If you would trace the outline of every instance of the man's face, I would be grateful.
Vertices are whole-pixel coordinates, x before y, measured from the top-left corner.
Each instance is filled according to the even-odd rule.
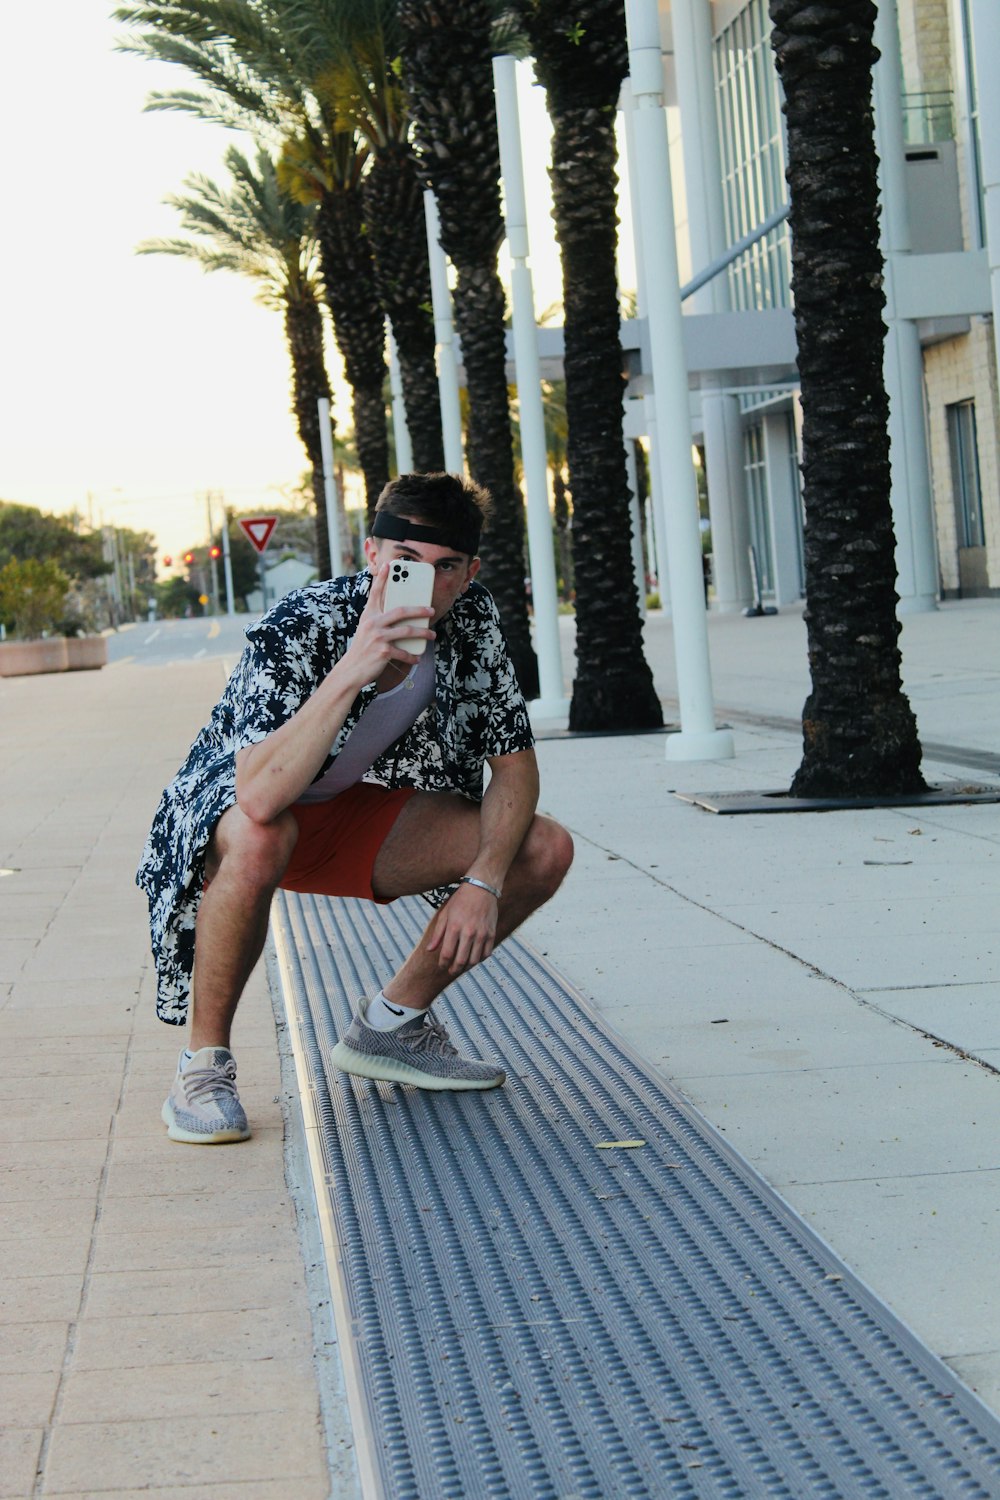
[[[429,624],[435,625],[448,611],[479,571],[480,560],[446,547],[416,541],[369,537],[365,541],[365,552],[370,572],[375,573],[381,564],[400,558],[430,563],[435,568],[435,583],[431,602],[434,613]]]

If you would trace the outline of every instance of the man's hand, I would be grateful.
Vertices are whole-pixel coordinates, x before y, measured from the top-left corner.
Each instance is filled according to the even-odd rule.
[[[463,972],[490,956],[495,946],[499,903],[491,893],[474,886],[460,885],[434,918],[427,950],[438,954],[439,966],[453,975]]]
[[[434,610],[429,606],[402,605],[385,612],[384,603],[390,563],[383,563],[374,575],[368,599],[359,619],[358,626],[342,661],[360,685],[377,680],[390,662],[399,662],[412,666],[416,658],[399,644],[404,639],[422,638],[433,642],[436,633],[427,627]]]

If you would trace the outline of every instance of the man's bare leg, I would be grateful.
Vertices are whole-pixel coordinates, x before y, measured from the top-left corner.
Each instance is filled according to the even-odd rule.
[[[192,994],[189,1049],[193,1052],[207,1046],[229,1047],[232,1024],[241,995],[262,952],[266,938],[271,899],[292,854],[298,831],[293,815],[287,813],[270,825],[255,824],[234,805],[221,818],[210,841],[206,870],[209,883],[200,903],[195,932],[195,957]]]
[[[417,794],[407,803],[380,850],[373,869],[373,888],[378,896],[388,899],[453,883],[469,868],[478,850],[479,826],[477,808],[465,800],[448,794]],[[572,861],[572,841],[567,831],[547,817],[536,815],[508,872],[498,912],[496,939],[498,945],[557,891]],[[382,990],[387,997],[415,1009],[426,1009],[454,979],[474,965],[444,965],[438,951],[429,946],[434,940],[437,919],[435,915],[413,952]]]
[[[286,867],[297,839],[297,827],[290,813],[267,826],[255,825],[235,805],[222,816],[210,840],[206,861],[207,888],[203,893],[196,922],[196,945],[188,1055],[181,1054],[177,1072],[160,1114],[173,1141],[199,1145],[227,1144],[248,1139],[251,1133],[236,1087],[236,1064],[230,1052],[230,1031],[239,999],[265,942],[271,896]]]

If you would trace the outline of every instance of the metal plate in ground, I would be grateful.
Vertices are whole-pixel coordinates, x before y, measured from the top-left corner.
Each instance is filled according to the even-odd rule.
[[[979,785],[933,786],[925,792],[902,796],[866,796],[819,798],[794,797],[784,790],[773,790],[718,793],[674,792],[674,796],[709,811],[721,814],[824,812],[830,811],[901,807],[915,807],[1000,802],[1000,787]]]
[[[457,984],[439,1007],[461,1049],[505,1059],[508,1084],[487,1094],[439,1094],[352,1079],[326,1066],[331,1044],[346,1026],[356,997],[373,992],[418,938],[428,909],[415,899],[390,906],[279,894],[274,916],[279,959],[314,1132],[320,1214],[330,1223],[331,1273],[367,1494],[394,1500],[580,1500],[803,1497],[980,1497],[1000,1495],[1000,1422],[919,1343],[701,1117],[620,1041],[537,954],[515,940]]]

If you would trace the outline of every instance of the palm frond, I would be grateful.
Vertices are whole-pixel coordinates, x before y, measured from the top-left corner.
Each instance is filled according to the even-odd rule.
[[[231,129],[252,134],[259,138],[270,135],[267,123],[257,112],[240,107],[222,93],[217,92],[199,93],[193,91],[178,90],[150,93],[143,108],[148,112],[180,112]]]
[[[314,207],[295,200],[281,185],[276,164],[265,150],[259,150],[254,164],[235,146],[226,152],[225,161],[232,184],[223,188],[205,174],[191,173],[184,181],[184,193],[168,196],[166,203],[176,209],[188,238],[147,239],[137,248],[140,254],[169,254],[189,258],[208,270],[227,270],[246,276],[258,285],[257,299],[271,307],[291,306],[306,298],[315,298],[319,284]]]
[[[245,0],[184,0],[184,4],[166,0],[162,4],[118,9],[116,16],[131,23],[134,29],[116,44],[119,51],[184,66],[209,87],[222,89],[247,108],[263,108],[270,116],[283,109],[300,112],[304,109],[303,68],[270,16],[266,2],[250,4]]]
[[[308,85],[325,117],[336,130],[356,131],[375,150],[407,138],[409,112],[397,65],[400,39],[395,0],[270,0],[277,23],[291,50],[306,64]]]

